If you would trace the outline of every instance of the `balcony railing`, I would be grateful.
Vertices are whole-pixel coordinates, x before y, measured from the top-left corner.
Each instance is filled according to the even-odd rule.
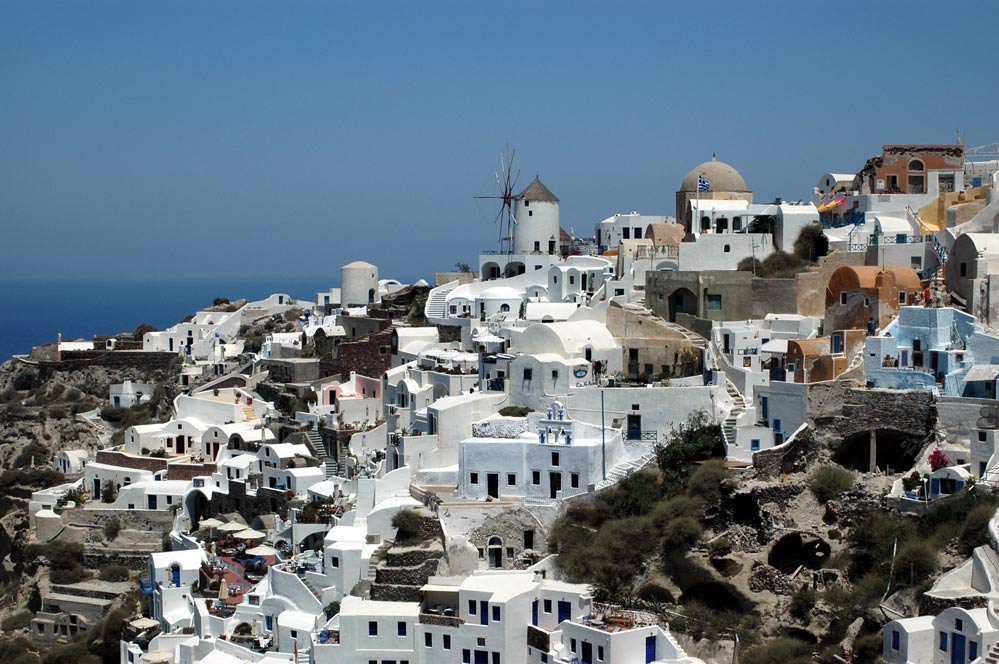
[[[630,442],[658,442],[658,430],[627,430],[624,437],[625,441]]]

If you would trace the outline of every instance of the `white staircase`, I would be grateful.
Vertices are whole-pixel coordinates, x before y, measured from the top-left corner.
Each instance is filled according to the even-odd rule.
[[[325,470],[325,479],[329,480],[338,475],[339,467],[335,458],[327,455],[325,444],[320,433],[314,429],[309,429],[305,433],[313,452],[314,456],[324,464]]]
[[[650,452],[638,458],[620,463],[608,470],[606,479],[599,481],[595,486],[595,490],[599,491],[612,485],[622,480],[648,464],[655,456],[654,452]]]
[[[448,294],[460,285],[458,279],[439,286],[431,290],[426,302],[424,314],[428,321],[438,321],[448,318],[446,299]]]
[[[745,410],[745,403],[742,396],[732,382],[726,378],[726,391],[733,401],[733,408],[723,423],[722,428],[723,442],[727,445],[734,445],[736,436],[735,431],[738,418]]]

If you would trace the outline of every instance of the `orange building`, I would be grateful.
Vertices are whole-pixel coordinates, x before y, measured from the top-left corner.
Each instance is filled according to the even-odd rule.
[[[858,354],[863,352],[867,332],[863,330],[840,330],[829,336],[807,339],[788,340],[786,367],[790,378],[793,366],[793,383],[811,383],[834,380],[846,371]]]
[[[916,295],[922,291],[919,275],[910,267],[904,266],[842,266],[832,273],[826,291],[824,330],[866,329],[869,319],[873,318],[880,329],[898,315],[901,306],[914,304]]]
[[[881,156],[869,159],[860,174],[864,193],[928,194],[929,171],[945,171],[938,174],[938,193],[955,191],[955,172],[963,172],[965,155],[963,145],[953,144],[951,145],[882,145],[883,152]]]

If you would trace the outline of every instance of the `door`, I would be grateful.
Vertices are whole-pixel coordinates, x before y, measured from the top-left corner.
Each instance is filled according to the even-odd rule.
[[[966,639],[964,635],[959,633],[951,633],[951,664],[965,664],[966,660]]]
[[[176,444],[176,450],[178,454],[183,454],[185,451],[185,437],[181,435],[177,437]]]
[[[558,601],[557,606],[557,622],[560,624],[571,619],[571,606],[569,602],[565,601]]]
[[[475,664],[489,664],[489,655],[488,651],[484,651],[476,650],[474,653],[474,660]]]
[[[179,588],[180,586],[180,566],[176,564],[171,567],[172,577],[172,586]]]
[[[499,483],[499,477],[498,473],[487,473],[487,495],[494,498],[499,498],[499,493],[498,489]]]
[[[645,660],[646,664],[653,662],[656,658],[656,637],[654,635],[646,637],[645,651]]]
[[[592,644],[584,640],[581,645],[581,664],[592,664],[593,661],[592,656]]]
[[[632,414],[627,416],[627,430],[626,439],[634,441],[641,439],[641,415]]]
[[[550,496],[551,499],[556,499],[559,491],[560,493],[562,486],[561,478],[561,473],[550,471],[549,474]]]
[[[901,357],[900,366],[904,367],[908,366],[909,362],[908,360],[909,356],[909,350],[901,350]]]
[[[537,627],[539,623],[539,601],[534,599],[532,606],[532,625]]]
[[[101,484],[100,479],[96,478],[93,481],[93,495],[95,500],[99,500],[101,497]]]
[[[489,625],[488,603],[487,601],[480,601],[479,603],[480,625]]]

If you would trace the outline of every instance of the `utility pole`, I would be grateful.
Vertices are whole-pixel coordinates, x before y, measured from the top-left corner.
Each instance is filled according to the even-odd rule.
[[[607,480],[606,457],[606,435],[605,420],[604,389],[600,388],[601,404],[601,440],[602,444],[601,448],[602,456],[602,475],[603,480]]]

